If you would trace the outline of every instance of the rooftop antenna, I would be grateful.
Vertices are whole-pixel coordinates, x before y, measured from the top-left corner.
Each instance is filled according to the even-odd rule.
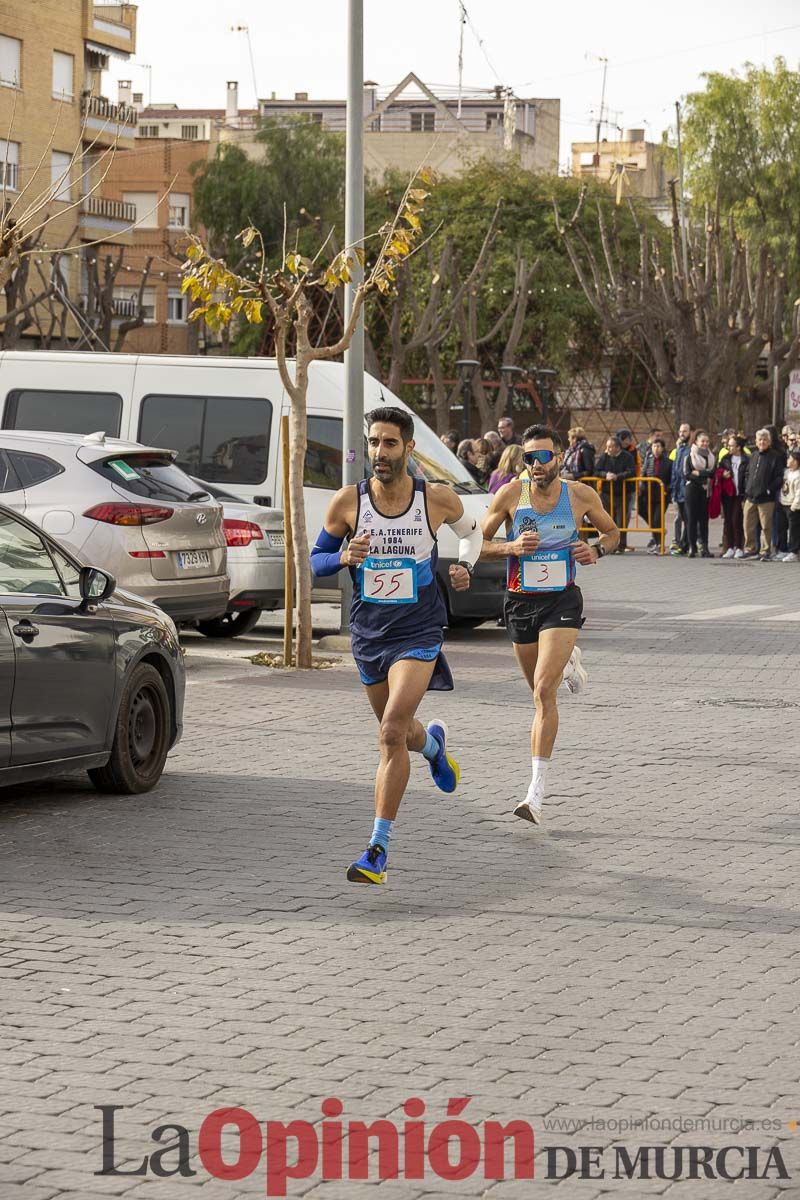
[[[250,37],[249,26],[245,24],[230,25],[230,32],[244,33],[247,40],[255,98],[255,106],[258,110],[259,102],[259,95],[253,51]]]
[[[460,25],[459,47],[458,60],[458,99],[457,116],[460,120],[462,113],[462,92],[463,70],[463,57],[464,29],[466,22],[467,16],[463,0],[458,0],[459,5]]]
[[[604,123],[604,117],[606,86],[608,65],[608,58],[601,56],[595,56],[599,62],[603,62],[603,72],[601,94],[600,106],[596,128],[596,147],[593,164],[595,168],[599,168],[600,162],[600,148],[601,130]]]

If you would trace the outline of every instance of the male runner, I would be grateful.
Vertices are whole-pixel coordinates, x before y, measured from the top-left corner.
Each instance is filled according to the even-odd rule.
[[[584,483],[560,480],[564,447],[558,433],[542,424],[529,427],[523,435],[523,456],[526,472],[497,491],[482,523],[484,539],[483,557],[489,559],[507,558],[507,596],[504,607],[506,624],[520,666],[534,697],[535,713],[531,731],[532,779],[525,798],[514,809],[515,816],[540,824],[547,771],[558,728],[557,690],[562,678],[571,691],[578,691],[587,678],[576,642],[583,623],[583,597],[575,582],[575,564],[591,565],[616,548],[620,534],[594,489]],[[578,540],[578,531],[584,523],[595,527],[602,536],[591,546]],[[490,540],[505,521],[507,542]]]
[[[409,749],[425,755],[435,784],[444,792],[454,792],[459,779],[459,767],[447,751],[447,729],[443,721],[432,721],[425,730],[414,714],[426,690],[453,690],[453,680],[441,647],[447,613],[437,582],[436,530],[445,522],[459,535],[459,563],[449,568],[453,588],[466,591],[482,546],[482,534],[475,521],[464,514],[462,502],[448,486],[431,484],[409,474],[408,463],[414,448],[412,416],[397,407],[380,407],[367,414],[369,458],[374,478],[340,489],[329,504],[324,526],[310,555],[315,576],[334,574],[346,565],[352,575],[351,646],[361,679],[380,726],[380,760],[375,783],[375,820],[369,844],[363,855],[349,866],[347,877],[352,883],[386,883],[386,861],[392,829],[410,774]]]

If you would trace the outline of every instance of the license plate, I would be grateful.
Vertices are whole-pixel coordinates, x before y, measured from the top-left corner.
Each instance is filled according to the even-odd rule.
[[[190,569],[203,566],[210,566],[211,561],[209,552],[201,550],[190,550],[192,551],[176,552],[178,566],[183,569]]]

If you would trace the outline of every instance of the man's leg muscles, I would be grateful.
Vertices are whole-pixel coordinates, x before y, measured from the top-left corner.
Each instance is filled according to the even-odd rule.
[[[382,721],[389,698],[389,685],[387,680],[378,684],[367,686],[365,690],[378,722]],[[420,722],[415,717],[410,721],[406,739],[406,745],[410,751],[421,752],[426,743],[427,732]]]
[[[407,784],[410,771],[408,738],[411,732],[415,744],[421,740],[420,749],[426,739],[426,732],[414,716],[426,691],[436,663],[405,659],[392,664],[388,678],[389,696],[381,719],[379,739],[380,759],[375,786],[375,811],[377,817],[394,820]]]
[[[536,710],[531,733],[531,756],[546,759],[551,757],[558,729],[557,692],[567,663],[577,640],[579,631],[575,629],[545,629],[540,632],[539,649],[533,683],[534,702]]]

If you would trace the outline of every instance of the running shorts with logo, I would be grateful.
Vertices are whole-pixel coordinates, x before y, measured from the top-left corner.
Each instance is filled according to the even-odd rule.
[[[369,554],[363,566],[349,569],[354,584],[350,623],[352,652],[363,684],[370,686],[384,681],[394,663],[405,658],[436,663],[427,690],[453,690],[453,678],[442,650],[444,626],[447,620],[446,608],[437,583],[437,540],[429,521],[425,480],[415,478],[410,506],[403,514],[389,517],[381,513],[371,495],[368,479],[358,485],[358,507],[355,535],[370,534]]]
[[[575,564],[571,547],[579,540],[567,483],[562,481],[560,495],[555,506],[549,513],[543,514],[534,509],[531,503],[531,480],[523,473],[519,501],[507,539],[513,541],[526,532],[539,532],[540,541],[535,554],[522,557],[509,556],[507,570],[507,595],[504,606],[506,625],[511,642],[518,644],[532,644],[537,642],[542,629],[561,628],[580,629],[584,623],[582,594],[575,582]]]

